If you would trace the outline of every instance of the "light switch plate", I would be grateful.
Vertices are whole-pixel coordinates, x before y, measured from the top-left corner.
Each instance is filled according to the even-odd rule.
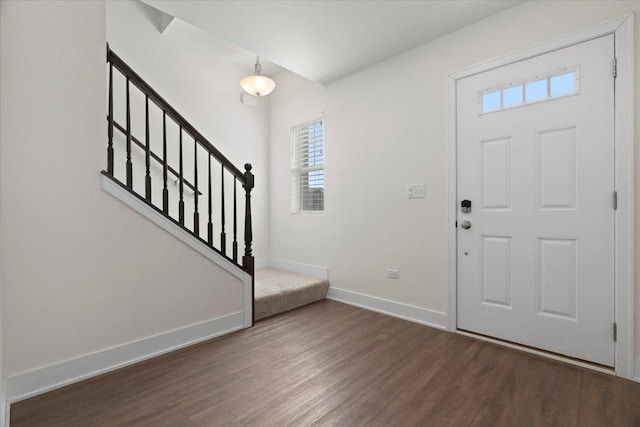
[[[426,191],[425,188],[425,184],[412,184],[407,186],[407,198],[411,199],[420,198],[425,198]]]
[[[388,278],[397,279],[399,279],[399,270],[397,269],[388,269],[386,270],[387,276]]]

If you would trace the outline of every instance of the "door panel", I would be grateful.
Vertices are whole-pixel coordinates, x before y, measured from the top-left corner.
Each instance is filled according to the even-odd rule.
[[[483,236],[483,252],[481,255],[483,259],[483,286],[484,294],[482,302],[486,304],[493,304],[508,308],[511,308],[512,283],[512,260],[511,237],[489,236]]]
[[[458,228],[458,328],[463,329],[609,366],[614,364],[613,320],[614,316],[614,216],[612,197],[614,187],[613,78],[611,74],[614,40],[610,35],[462,79],[457,82],[458,203],[466,199],[473,201],[471,213],[458,212],[458,222],[471,221],[471,229]],[[484,113],[483,106],[495,110]]]
[[[537,133],[536,179],[538,198],[538,210],[552,209],[557,210],[576,210],[577,177],[576,172],[576,127],[550,130]]]
[[[536,288],[539,314],[554,316],[577,321],[577,243],[576,239],[558,239],[538,238],[538,259],[536,277]]]
[[[501,139],[485,141],[482,142],[482,168],[483,190],[482,188],[483,210],[496,209],[505,210],[510,209],[511,205],[511,138],[501,138]]]

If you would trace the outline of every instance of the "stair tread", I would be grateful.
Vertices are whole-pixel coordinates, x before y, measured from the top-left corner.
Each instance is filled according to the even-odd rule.
[[[255,320],[260,319],[284,312],[326,298],[329,286],[329,282],[323,279],[272,268],[255,270]]]

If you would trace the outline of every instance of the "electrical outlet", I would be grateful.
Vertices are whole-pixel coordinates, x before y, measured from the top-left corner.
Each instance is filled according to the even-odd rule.
[[[407,186],[407,198],[411,199],[418,198],[425,198],[425,192],[426,194],[425,185],[423,184],[413,184]]]
[[[399,270],[397,269],[388,269],[386,270],[387,276],[388,278],[397,279],[399,279]]]

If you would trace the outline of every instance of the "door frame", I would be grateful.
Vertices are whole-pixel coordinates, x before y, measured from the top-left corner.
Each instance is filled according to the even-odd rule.
[[[635,126],[634,109],[634,14],[630,13],[527,49],[474,65],[452,73],[448,77],[448,105],[447,109],[448,137],[448,200],[447,205],[449,252],[449,278],[448,331],[457,332],[457,231],[456,223],[458,213],[457,200],[457,95],[456,91],[457,81],[463,78],[538,56],[606,35],[614,34],[617,63],[617,76],[615,82],[614,146],[615,154],[615,188],[618,193],[618,207],[614,214],[615,222],[615,253],[614,308],[617,327],[617,340],[615,344],[615,374],[630,380],[634,378],[634,200],[634,165],[635,157],[634,146]]]

